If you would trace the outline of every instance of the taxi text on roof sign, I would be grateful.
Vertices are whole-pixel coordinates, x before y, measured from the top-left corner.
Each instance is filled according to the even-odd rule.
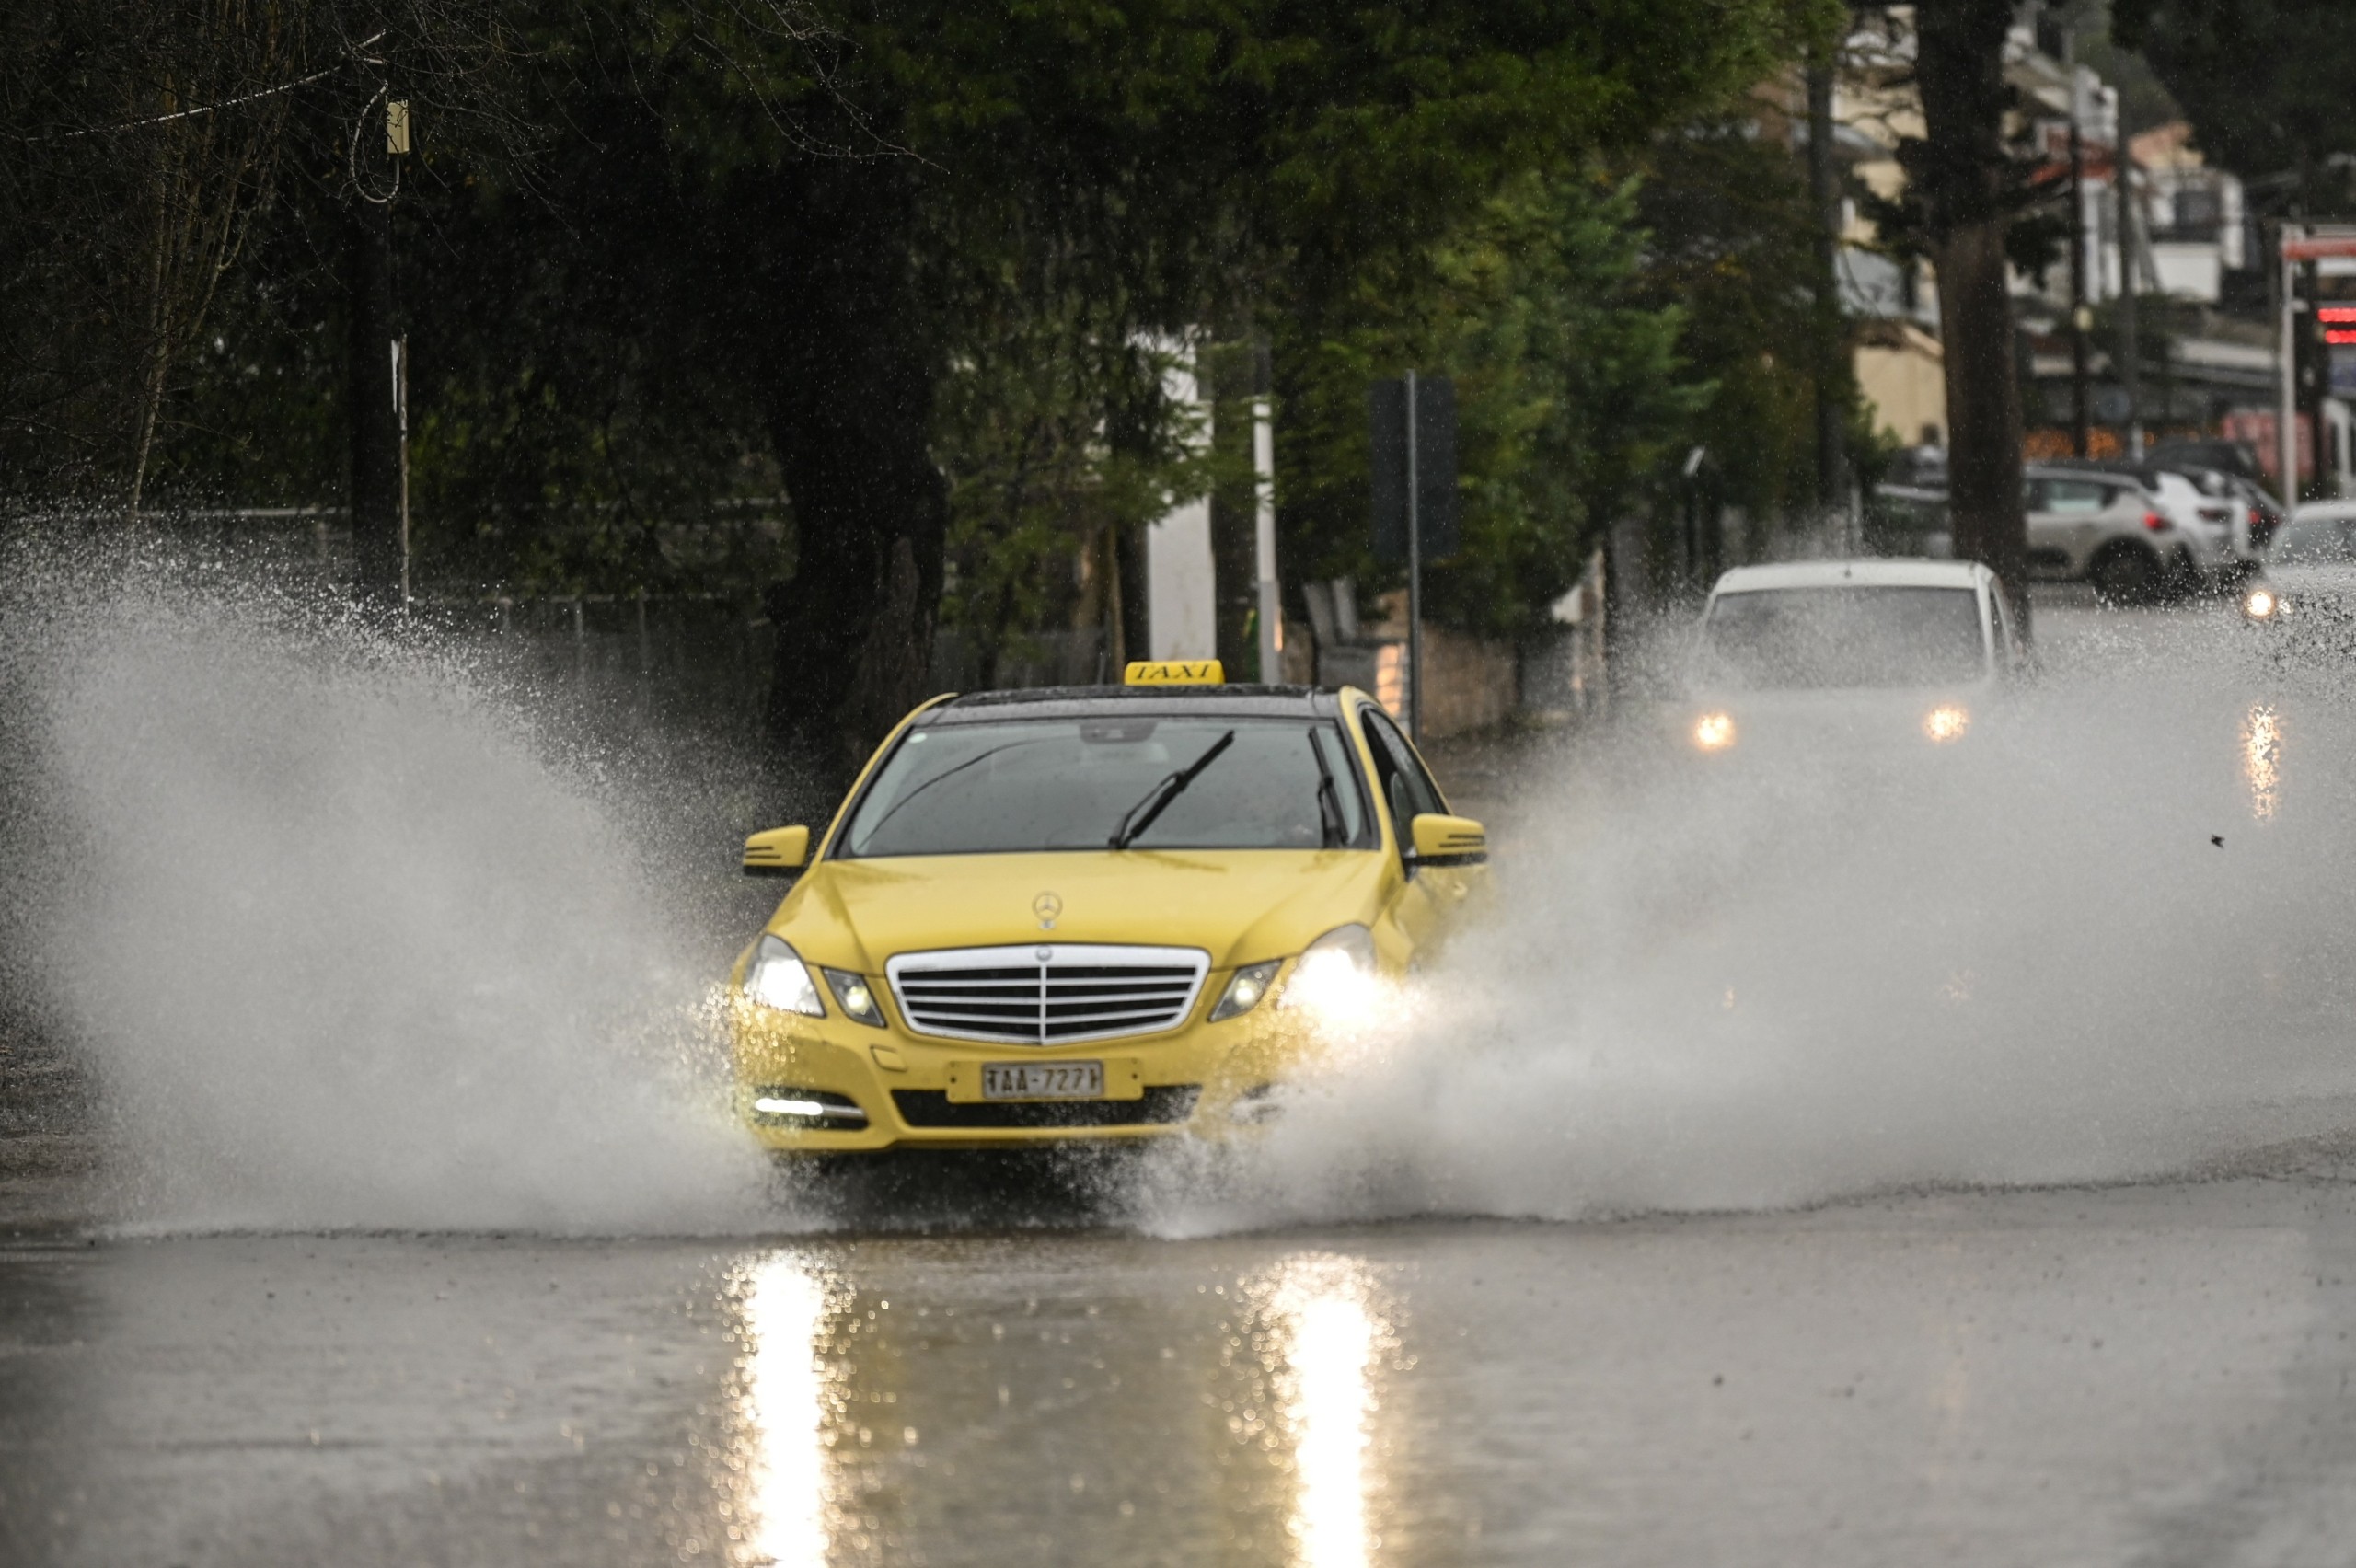
[[[1177,685],[1224,685],[1223,664],[1218,660],[1135,662],[1126,665],[1125,684],[1131,686]]]

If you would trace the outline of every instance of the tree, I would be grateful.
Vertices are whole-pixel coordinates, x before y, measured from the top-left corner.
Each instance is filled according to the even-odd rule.
[[[2004,76],[2004,48],[2015,10],[2010,0],[1921,0],[1911,7],[1912,80],[1922,104],[1924,135],[1901,139],[1898,155],[1909,180],[1900,201],[1869,204],[1888,240],[1928,255],[1936,270],[1949,430],[1949,502],[1955,553],[1987,565],[2002,579],[2018,626],[2027,625],[2022,413],[2008,268],[2016,261],[2038,265],[2053,241],[2050,220],[2027,212],[2039,198],[2028,180],[2029,165],[2007,145],[2017,98]],[[1888,38],[1893,44],[1903,29],[1892,12],[1877,7]]]
[[[2356,118],[2349,113],[2349,74],[2356,57],[2356,9],[2339,0],[2113,0],[2113,31],[2119,43],[2139,50],[2189,119],[2200,144],[2220,164],[2235,169],[2288,213],[2346,213],[2356,200]]]
[[[782,59],[755,97],[797,112],[803,139],[764,133],[740,95],[657,52],[659,102],[706,258],[699,292],[718,321],[735,324],[793,502],[800,547],[796,580],[774,597],[780,631],[773,726],[787,744],[843,759],[861,750],[917,696],[940,590],[948,503],[930,447],[936,391],[959,339],[944,301],[969,297],[977,261],[1006,270],[1017,287],[1046,256],[1113,338],[1258,314],[1313,321],[1338,314],[1383,260],[1426,248],[1522,171],[1558,165],[1568,146],[1628,144],[1765,73],[1812,10],[1765,0],[1491,6],[1469,0],[1367,8],[1175,0],[1115,11],[1052,2],[1002,12],[910,2],[826,16],[844,43],[822,100],[797,59]],[[706,149],[731,124],[746,156],[715,176]],[[649,80],[647,43],[627,51],[637,81]],[[815,141],[880,156],[823,156]]]
[[[0,461],[24,490],[46,500],[140,507],[167,430],[174,397],[203,349],[209,320],[263,232],[290,176],[308,174],[352,184],[368,131],[381,147],[387,73],[444,125],[444,134],[514,139],[499,83],[506,53],[491,0],[216,0],[195,7],[102,0],[64,0],[0,11]]]

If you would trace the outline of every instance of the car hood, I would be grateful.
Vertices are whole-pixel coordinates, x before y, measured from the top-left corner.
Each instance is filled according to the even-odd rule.
[[[767,927],[811,962],[874,974],[897,953],[1020,943],[1130,943],[1195,947],[1207,951],[1214,969],[1289,956],[1336,926],[1373,920],[1389,878],[1398,875],[1394,856],[1369,850],[1135,850],[825,859],[806,873]]]

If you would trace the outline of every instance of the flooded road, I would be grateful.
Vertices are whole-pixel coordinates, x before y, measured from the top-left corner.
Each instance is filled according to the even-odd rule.
[[[536,838],[516,857],[433,788],[400,835],[447,852],[360,867],[406,890],[311,965],[271,963],[356,909],[335,789],[261,793],[233,768],[198,786],[120,760],[200,841],[251,850],[208,867],[83,861],[63,996],[86,1053],[0,1037],[0,1518],[4,1568],[1101,1562],[1369,1568],[1387,1564],[2308,1564],[2343,1559],[2356,1516],[2356,966],[2344,916],[2356,869],[2356,723],[2340,680],[2256,658],[2227,607],[2119,617],[2060,604],[2039,617],[2050,676],[1968,767],[1669,776],[1658,790],[1573,777],[1571,750],[1515,753],[1461,792],[1497,824],[1504,917],[1253,1150],[1162,1162],[1056,1197],[928,1166],[860,1195],[768,1186],[725,1120],[647,1083],[696,1080],[689,999],[756,909],[700,926]],[[479,715],[425,707],[393,737],[468,789],[511,795],[506,821],[614,824],[593,793],[558,791]],[[122,930],[161,956],[123,984]],[[375,776],[337,752],[314,775]]]
[[[1916,1196],[1811,1213],[1561,1226],[1426,1223],[1182,1242],[1088,1232],[733,1243],[253,1237],[13,1246],[0,1257],[0,1557],[13,1564],[1263,1563],[2167,1562],[2314,1562],[2344,1534],[2356,1499],[2356,1202],[2332,1171],[2295,1179],[2075,1193]]]

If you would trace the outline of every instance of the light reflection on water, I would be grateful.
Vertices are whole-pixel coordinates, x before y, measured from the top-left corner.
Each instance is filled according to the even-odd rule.
[[[1372,1380],[1384,1334],[1364,1264],[1356,1259],[1304,1255],[1288,1261],[1276,1271],[1269,1304],[1275,1320],[1276,1380],[1282,1432],[1292,1459],[1293,1494],[1289,1530],[1296,1568],[1366,1568],[1380,1542],[1370,1523],[1372,1420],[1378,1407]]]
[[[748,1261],[734,1272],[733,1296],[739,1313],[740,1356],[738,1426],[733,1446],[742,1481],[731,1535],[734,1560],[749,1568],[821,1568],[829,1559],[837,1490],[827,1430],[835,1401],[824,1356],[830,1302],[827,1280],[796,1254],[780,1251]]]
[[[2281,723],[2276,710],[2271,705],[2261,703],[2250,706],[2242,731],[2243,768],[2249,789],[2253,819],[2262,822],[2271,819],[2277,811],[2280,783],[2279,768],[2281,742]]]

